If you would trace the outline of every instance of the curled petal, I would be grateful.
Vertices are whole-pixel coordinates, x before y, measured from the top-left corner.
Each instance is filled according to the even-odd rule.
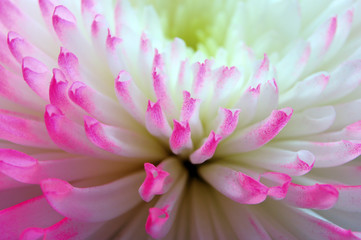
[[[146,177],[144,181],[138,190],[140,195],[144,201],[148,202],[152,200],[155,195],[160,195],[166,193],[173,184],[177,181],[183,167],[180,165],[178,160],[174,159],[170,159],[164,161],[156,167],[150,163],[145,163],[144,168],[146,172]]]
[[[260,175],[261,179],[263,183],[269,187],[268,194],[271,197],[278,200],[283,199],[286,197],[288,190],[290,184],[292,180],[292,178],[286,174],[279,173],[275,172],[267,172]]]

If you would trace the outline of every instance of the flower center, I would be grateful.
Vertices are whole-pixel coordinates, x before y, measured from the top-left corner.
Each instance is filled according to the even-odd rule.
[[[146,2],[154,7],[161,20],[162,24],[163,32],[166,38],[170,39],[179,38],[185,41],[186,45],[195,51],[199,50],[203,53],[207,55],[207,57],[214,56],[219,48],[224,47],[227,36],[228,28],[230,24],[231,18],[236,1],[224,1],[208,0],[199,1],[181,0],[170,1],[158,0],[146,0]],[[133,0],[136,5],[140,0]]]
[[[198,167],[199,165],[192,164],[189,160],[185,160],[187,161],[183,161],[183,165],[187,171],[190,178],[193,179],[201,179],[201,177],[199,175],[198,171]]]

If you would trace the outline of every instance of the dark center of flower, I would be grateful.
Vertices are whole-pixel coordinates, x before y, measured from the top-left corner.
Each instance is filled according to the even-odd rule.
[[[188,173],[190,178],[195,179],[193,178],[200,179],[202,178],[199,175],[198,171],[198,167],[199,165],[192,164],[190,161],[186,160],[187,161],[183,161],[183,165],[186,169]]]

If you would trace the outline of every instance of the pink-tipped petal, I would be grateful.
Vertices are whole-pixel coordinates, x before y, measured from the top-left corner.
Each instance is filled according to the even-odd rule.
[[[310,60],[310,64],[320,62],[320,59],[324,57],[329,50],[335,36],[335,35],[337,28],[337,17],[332,17],[323,24],[312,34],[308,40],[309,43],[312,50],[311,53]]]
[[[203,165],[199,168],[199,172],[202,177],[211,185],[217,190],[224,195],[232,200],[242,204],[257,204],[262,202],[266,199],[268,191],[268,187],[260,182],[241,172],[236,171],[224,166],[213,164]]]
[[[79,63],[78,59],[76,55],[62,47],[61,48],[58,58],[58,65],[61,70],[65,73],[67,79],[71,81],[72,82],[78,81],[80,80]]]
[[[173,101],[170,96],[168,92],[167,85],[167,76],[166,76],[164,71],[165,66],[164,64],[162,55],[158,53],[157,49],[156,51],[153,62],[153,70],[152,74],[153,80],[153,86],[155,94],[163,110],[164,111],[168,114],[172,114],[175,108],[174,107]]]
[[[56,148],[49,136],[44,125],[44,122],[33,118],[29,116],[23,115],[2,110],[0,110],[0,139],[10,141],[19,144],[30,146],[46,148]]]
[[[218,143],[222,140],[222,136],[214,133],[214,131],[211,131],[210,135],[208,137],[202,145],[202,146],[190,155],[190,161],[194,164],[200,164],[213,157],[214,154],[216,150]]]
[[[149,211],[149,215],[147,219],[146,225],[146,229],[149,235],[150,234],[153,238],[157,239],[161,238],[161,236],[165,235],[162,230],[163,227],[167,222],[169,218],[169,215],[167,210],[167,206],[163,208],[150,208]]]
[[[333,207],[336,203],[339,197],[339,193],[336,187],[332,185],[328,184],[317,184],[309,186],[305,186],[291,183],[288,189],[287,196],[282,200],[291,205],[302,208],[325,209],[329,209]]]
[[[49,100],[49,89],[51,78],[51,73],[48,69],[43,63],[36,59],[31,57],[26,57],[22,59],[22,70],[23,78],[33,91],[43,99],[48,102]]]
[[[104,123],[112,125],[119,125],[123,127],[129,128],[135,125],[131,123],[131,119],[127,113],[115,101],[86,85],[85,83],[77,81],[73,83],[69,89],[68,94],[71,100],[85,111]]]
[[[259,148],[267,143],[275,137],[286,125],[290,119],[292,115],[293,109],[289,108],[278,110],[274,110],[268,118],[245,129],[240,133],[230,139],[222,145],[222,148],[219,154],[227,154],[244,152],[248,152]]]
[[[213,70],[211,70],[213,62],[209,60],[205,60],[205,62],[203,63],[198,62],[192,66],[194,66],[194,76],[193,87],[193,91],[197,97],[202,97],[204,91],[206,91],[207,90],[203,87],[207,84],[204,83],[210,78],[211,72]]]
[[[21,63],[23,57],[28,56],[32,53],[31,48],[33,47],[18,34],[15,32],[10,31],[8,34],[7,38],[7,42],[9,47],[9,49],[14,57],[17,61],[19,63]]]
[[[200,100],[199,99],[191,98],[191,94],[187,91],[184,91],[183,94],[183,102],[181,110],[181,115],[180,117],[181,121],[189,121],[195,113],[196,112],[198,107],[199,107]]]
[[[86,112],[73,103],[69,97],[68,91],[71,86],[65,75],[62,70],[55,68],[53,70],[53,77],[52,77],[49,89],[49,95],[50,103],[58,108],[62,111],[66,113],[69,118],[78,122],[79,123],[83,121],[83,116]]]
[[[52,140],[61,148],[69,152],[88,155],[106,156],[107,154],[94,146],[87,138],[84,130],[82,126],[68,119],[58,108],[53,105],[47,105],[44,117],[46,126],[49,134]]]
[[[169,144],[171,149],[173,153],[178,154],[182,152],[183,151],[190,149],[193,145],[191,137],[191,131],[190,126],[188,122],[180,122],[176,120],[174,120],[174,127],[171,135],[169,139]]]
[[[134,158],[136,162],[138,158],[141,162],[145,159],[154,158],[161,158],[165,156],[165,152],[157,142],[150,137],[145,137],[135,132],[130,131],[126,129],[119,128],[108,125],[103,124],[91,117],[85,115],[84,119],[85,131],[88,138],[92,143],[106,151],[122,156],[132,158]],[[123,159],[126,161],[127,159]]]
[[[146,119],[145,123],[147,129],[152,135],[162,137],[169,137],[171,134],[171,129],[168,122],[162,109],[159,101],[158,100],[155,104],[149,100],[145,118]]]
[[[144,124],[145,119],[146,105],[146,99],[143,94],[133,81],[131,76],[128,72],[124,71],[120,71],[115,81],[115,88],[117,97],[119,101],[123,108],[139,122]]]
[[[54,29],[58,36],[62,41],[66,39],[66,35],[70,32],[77,28],[76,24],[76,20],[75,16],[64,6],[60,5],[56,6],[52,17],[52,21]]]
[[[241,110],[237,109],[233,110],[222,108],[221,109],[220,114],[221,118],[220,123],[217,129],[216,133],[222,136],[222,138],[225,138],[232,134],[235,130],[237,126],[239,118],[239,113],[240,115]]]

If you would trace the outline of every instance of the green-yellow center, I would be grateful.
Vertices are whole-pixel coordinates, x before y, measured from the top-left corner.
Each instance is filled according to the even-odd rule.
[[[202,0],[197,1],[189,0],[175,0],[171,1],[157,0],[145,0],[146,3],[154,7],[162,22],[163,32],[168,39],[181,38],[186,44],[186,45],[195,51],[199,50],[208,56],[214,56],[219,48],[224,47],[228,29],[232,14],[232,6],[237,1]],[[132,1],[137,5],[137,0]]]

